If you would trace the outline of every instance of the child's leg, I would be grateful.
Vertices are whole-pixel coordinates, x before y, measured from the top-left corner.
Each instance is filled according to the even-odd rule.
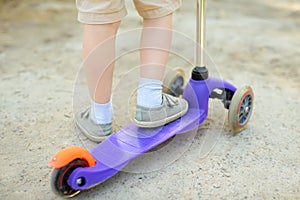
[[[144,19],[143,26],[143,30],[141,42],[141,49],[140,53],[141,65],[141,77],[152,79],[162,80],[165,69],[165,65],[167,64],[169,52],[168,52],[171,44],[172,28],[172,14],[163,17],[152,19]]]
[[[91,113],[91,119],[97,124],[107,124],[112,122],[112,117],[113,113],[110,98],[111,97],[112,79],[114,66],[115,52],[115,36],[117,32],[120,22],[105,24],[95,25],[84,25],[83,52],[83,59],[85,60],[84,64],[87,80],[90,96],[92,100]]]
[[[187,112],[188,104],[184,99],[174,97],[162,93],[162,80],[167,62],[171,43],[172,29],[172,14],[180,5],[181,1],[179,0],[168,1],[164,0],[152,1],[134,0],[136,8],[138,9],[139,13],[144,19],[144,27],[142,36],[140,56],[141,60],[141,75],[139,87],[137,91],[137,102],[135,122],[140,127],[150,128],[160,126],[175,120],[182,116]]]
[[[169,49],[171,44],[172,26],[172,14],[163,17],[152,19],[144,19],[143,34],[142,32],[141,45],[140,55],[141,69],[140,76],[141,76],[139,88],[138,89],[137,104],[144,107],[148,107],[152,108],[156,107],[160,107],[162,103],[162,80],[167,62],[169,53]]]
[[[115,38],[120,22],[114,23],[90,25],[86,24],[84,26],[83,51],[84,66],[91,100],[91,107],[80,112],[76,113],[75,120],[77,125],[88,138],[96,142],[100,142],[108,135],[112,133],[112,117],[113,113],[110,99],[111,95],[112,82],[115,54]]]
[[[172,13],[163,17],[152,19],[144,19],[144,28],[142,36],[140,57],[141,56],[141,75],[139,87],[137,93],[137,104],[135,121],[138,126],[148,128],[160,126],[177,119],[182,116],[187,112],[188,106],[187,102],[183,99],[176,98],[162,93],[162,80],[167,62],[171,43],[172,27]]]
[[[85,62],[85,68],[90,96],[96,102],[102,104],[109,102],[111,96],[112,78],[114,66],[115,52],[115,36],[117,32],[120,22],[115,23],[95,25],[91,25],[85,24],[84,27],[83,50],[83,58]]]
[[[112,78],[114,66],[115,54],[115,37],[121,20],[125,17],[127,13],[124,0],[95,0],[91,1],[83,0],[76,0],[76,4],[78,11],[78,21],[84,24],[83,52],[84,66],[89,92],[91,99],[91,109],[90,107],[76,113],[75,118],[76,124],[88,138],[96,142],[103,140],[106,136],[112,133],[112,116],[113,114],[111,100]]]

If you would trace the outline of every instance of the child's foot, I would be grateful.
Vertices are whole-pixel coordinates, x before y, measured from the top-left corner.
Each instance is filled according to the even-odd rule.
[[[95,142],[100,142],[107,138],[112,132],[112,123],[102,124],[97,124],[92,121],[91,116],[91,110],[92,109],[88,108],[80,112],[78,112],[75,116],[75,122],[79,129],[91,140]]]
[[[162,102],[162,106],[157,108],[148,108],[140,106],[137,105],[136,110],[136,116],[134,120],[137,126],[145,128],[152,128],[162,126],[179,118],[185,114],[187,112],[188,108],[188,104],[186,100],[184,99],[179,98],[166,94],[162,94],[163,99]]]

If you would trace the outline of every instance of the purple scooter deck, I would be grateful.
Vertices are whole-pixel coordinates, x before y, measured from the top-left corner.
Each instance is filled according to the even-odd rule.
[[[228,82],[211,77],[201,81],[190,79],[183,92],[183,98],[187,100],[189,104],[188,112],[182,117],[162,127],[152,129],[138,128],[134,123],[130,124],[116,132],[96,147],[90,151],[93,156],[96,160],[96,166],[83,168],[78,168],[73,171],[68,180],[68,184],[74,189],[79,190],[83,190],[103,182],[114,175],[129,163],[130,161],[177,134],[185,133],[194,129],[197,127],[206,119],[208,111],[208,103],[211,92],[215,89],[220,89],[224,88],[235,92],[236,88]]]
[[[135,158],[167,140],[177,134],[187,132],[194,129],[202,122],[206,119],[206,112],[203,110],[193,109],[189,109],[187,113],[182,117],[170,123],[166,126],[152,129],[139,128],[134,123],[130,124],[116,132],[92,150],[91,153],[97,161],[96,166],[92,167],[76,169],[71,175],[68,182],[72,188],[80,190],[86,189],[101,183],[117,173],[119,171]],[[77,185],[76,180],[83,177],[85,180],[85,184],[81,187]]]

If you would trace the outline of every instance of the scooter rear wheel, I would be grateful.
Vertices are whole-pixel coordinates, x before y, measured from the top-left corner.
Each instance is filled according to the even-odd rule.
[[[179,97],[183,92],[183,87],[185,83],[185,74],[183,70],[179,68],[176,68],[178,69],[168,71],[164,78],[163,83],[163,92],[169,94],[173,96]]]
[[[228,115],[228,123],[229,127],[233,133],[237,133],[243,130],[247,125],[251,116],[253,109],[254,98],[254,94],[252,88],[249,86],[244,86],[244,87],[237,89],[232,98],[230,103]]]
[[[76,159],[69,163],[65,166],[61,168],[57,169],[53,169],[51,179],[51,187],[54,193],[65,198],[69,198],[74,196],[80,193],[80,190],[76,190],[71,187],[68,183],[68,180],[71,174],[76,168],[81,167],[88,167],[88,163],[84,160],[80,159]]]

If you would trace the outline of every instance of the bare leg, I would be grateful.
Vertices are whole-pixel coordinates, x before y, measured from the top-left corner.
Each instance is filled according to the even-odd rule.
[[[140,83],[137,92],[137,99],[136,116],[134,120],[137,126],[148,128],[159,127],[177,119],[182,116],[187,112],[188,106],[186,100],[170,96],[166,94],[162,94],[162,80],[167,62],[171,43],[172,25],[172,14],[161,18],[153,19],[145,19],[144,23],[144,27],[141,44],[141,62]]]
[[[162,80],[167,62],[169,53],[169,49],[171,44],[172,26],[172,14],[159,18],[153,19],[144,19],[142,36],[141,43],[140,59],[141,65],[141,77],[152,79]]]
[[[165,16],[160,18],[152,19],[144,19],[144,23],[141,41],[140,59],[141,65],[140,76],[140,80],[139,87],[137,91],[137,105],[149,108],[162,107],[162,80],[164,75],[165,67],[168,60],[169,50],[171,43],[172,14]]]
[[[115,51],[115,36],[117,32],[120,22],[115,23],[96,25],[84,25],[83,51],[83,58],[85,61],[85,69],[89,91],[91,97],[96,103],[103,104],[109,102],[111,97],[112,81],[113,71],[114,67]]]
[[[83,50],[82,52],[84,61],[84,67],[86,74],[87,83],[91,100],[91,104],[90,108],[77,113],[75,119],[76,124],[88,138],[95,142],[99,142],[112,133],[112,120],[113,112],[110,99],[111,95],[112,82],[112,78],[114,66],[115,54],[115,38],[120,22],[114,23],[99,25],[91,25],[85,24],[84,27]]]

